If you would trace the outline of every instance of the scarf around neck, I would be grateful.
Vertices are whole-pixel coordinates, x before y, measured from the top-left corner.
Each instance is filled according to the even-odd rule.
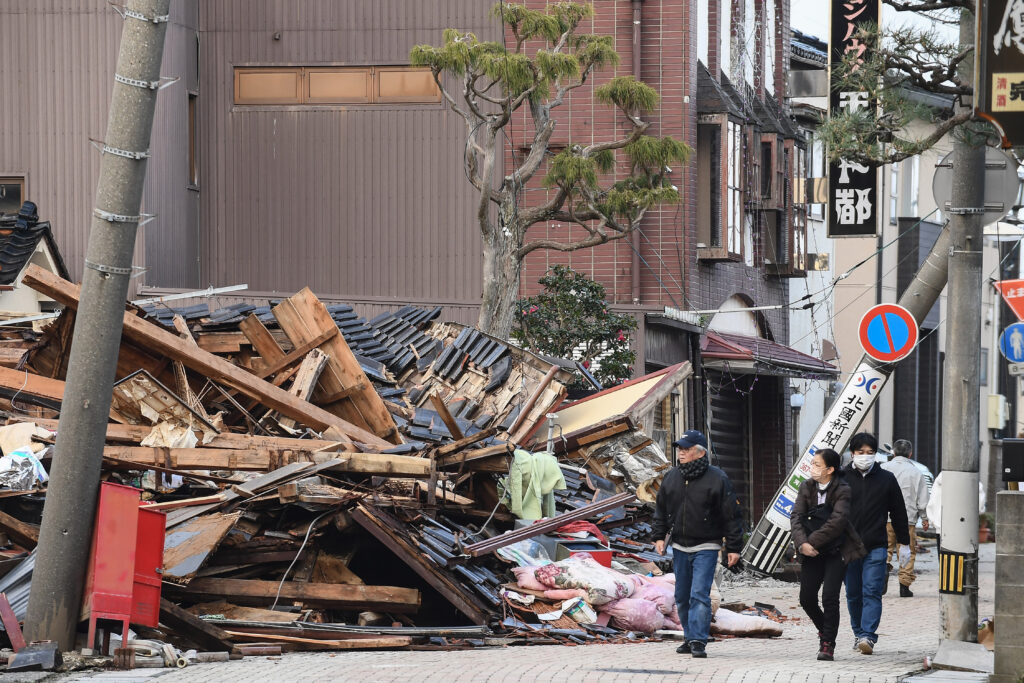
[[[709,459],[706,453],[701,458],[687,463],[680,463],[677,465],[684,479],[688,481],[701,477],[707,470],[709,466]]]

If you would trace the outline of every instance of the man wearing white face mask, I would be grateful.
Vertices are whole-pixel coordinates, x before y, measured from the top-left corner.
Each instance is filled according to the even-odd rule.
[[[845,480],[852,489],[850,523],[860,536],[867,551],[865,558],[848,563],[845,581],[849,614],[856,641],[854,648],[864,654],[871,654],[878,639],[877,630],[881,619],[882,607],[881,596],[885,585],[888,550],[887,541],[887,518],[891,517],[893,528],[900,546],[898,553],[902,565],[909,559],[909,529],[903,496],[895,476],[875,462],[877,440],[871,433],[860,433],[853,436],[850,442],[852,461],[845,469]]]

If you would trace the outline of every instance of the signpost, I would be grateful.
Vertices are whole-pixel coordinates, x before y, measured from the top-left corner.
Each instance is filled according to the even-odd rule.
[[[1005,358],[1012,363],[1024,363],[1024,322],[1018,322],[1010,325],[1005,329],[1000,337],[999,344],[1000,351]]]
[[[862,42],[859,29],[871,25],[877,26],[881,18],[881,0],[831,0],[831,16],[829,57],[830,73],[830,113],[872,111],[876,108],[876,103],[866,91],[844,90],[840,87],[837,67],[848,55],[859,65],[863,64],[872,56],[868,45]],[[877,234],[878,214],[881,204],[878,197],[878,169],[846,158],[829,164],[828,174],[829,206],[828,237],[853,236],[873,236]]]
[[[986,0],[979,15],[978,28],[976,41],[977,49],[975,89],[975,108],[1002,131],[1004,147],[1024,145],[1024,24],[1021,20],[1021,10],[1018,0]]]
[[[913,351],[919,338],[918,326],[913,316],[907,309],[895,304],[880,304],[873,307],[862,317],[859,327],[859,338],[864,352],[870,357],[880,362],[891,363],[903,359]]]
[[[1014,280],[1004,280],[994,283],[996,288],[999,290],[1004,300],[1020,321],[1024,321],[1024,279],[1016,279]]]

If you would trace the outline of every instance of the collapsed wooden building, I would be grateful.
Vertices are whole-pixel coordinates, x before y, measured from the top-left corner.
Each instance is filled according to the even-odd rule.
[[[512,578],[518,543],[569,529],[566,541],[601,538],[597,547],[620,572],[657,576],[669,567],[650,542],[650,504],[668,460],[642,429],[652,410],[691,372],[685,363],[565,407],[569,369],[557,360],[542,358],[468,327],[437,321],[439,311],[409,307],[366,321],[345,306],[325,306],[307,289],[267,307],[244,305],[212,311],[204,304],[174,309],[163,303],[127,307],[103,459],[103,479],[143,488],[144,508],[166,513],[160,630],[136,627],[142,635],[211,651],[270,644],[290,649],[341,649],[367,647],[449,647],[513,642],[576,643],[621,638],[632,630],[614,622],[580,623],[560,609],[561,600],[524,588]],[[77,285],[30,265],[22,281],[65,307],[59,317],[41,331],[4,327],[0,341],[0,404],[22,441],[29,441],[45,467],[53,451],[79,294]],[[549,450],[557,459],[559,487],[551,492],[546,518],[530,525],[511,513],[507,490],[521,458]],[[37,541],[46,484],[0,491],[0,530],[6,534],[5,559],[24,557]],[[0,578],[16,613],[23,616],[31,579],[22,570]]]

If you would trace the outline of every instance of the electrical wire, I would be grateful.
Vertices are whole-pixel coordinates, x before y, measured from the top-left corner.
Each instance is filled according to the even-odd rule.
[[[321,514],[312,521],[308,529],[298,551],[290,564],[284,573],[279,583],[275,598],[269,609],[273,610],[278,603],[281,592],[288,575],[300,557],[309,539],[311,533],[317,522],[328,515],[336,513],[337,509],[330,509]]]

